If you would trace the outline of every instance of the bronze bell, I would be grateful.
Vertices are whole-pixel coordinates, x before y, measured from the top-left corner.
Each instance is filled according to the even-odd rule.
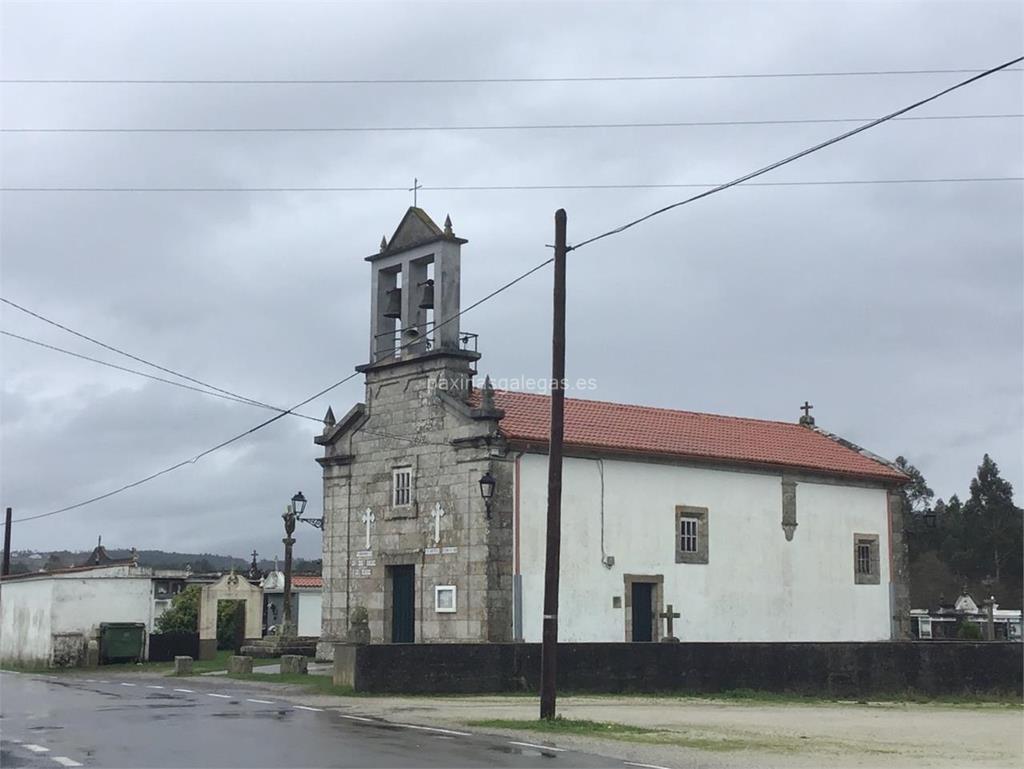
[[[421,309],[434,309],[434,282],[432,279],[428,279],[418,285],[421,287],[421,295],[418,307]]]
[[[402,288],[396,288],[387,291],[385,307],[383,314],[384,318],[400,319],[402,314],[401,309],[401,298]]]

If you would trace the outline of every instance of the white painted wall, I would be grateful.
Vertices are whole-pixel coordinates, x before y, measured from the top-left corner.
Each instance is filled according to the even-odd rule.
[[[318,591],[298,592],[298,613],[297,632],[299,636],[319,637],[321,633],[322,593]]]
[[[611,570],[601,564],[600,481],[596,460],[566,458],[563,479],[559,639],[566,641],[626,641],[624,574],[664,574],[664,600],[682,614],[674,633],[683,641],[825,641],[886,640],[890,638],[888,499],[884,489],[814,483],[797,483],[797,531],[788,543],[781,526],[781,476],[611,460],[604,460],[605,551],[616,559]],[[523,630],[525,641],[541,641],[547,489],[547,455],[525,454],[520,459],[520,539],[523,588]],[[675,564],[675,507],[681,504],[709,509],[709,564]],[[879,535],[880,585],[854,584],[853,533],[870,533]],[[622,597],[622,608],[613,608],[613,596]]]
[[[52,653],[51,624],[51,613],[53,580],[25,581],[6,581],[0,587],[0,662],[23,665],[48,664]]]
[[[49,665],[52,658],[52,634],[80,633],[89,638],[97,638],[100,622],[140,622],[146,625],[147,633],[152,631],[154,607],[150,576],[121,576],[130,573],[123,569],[98,569],[65,575],[56,574],[5,581],[0,588],[0,659],[25,664]]]

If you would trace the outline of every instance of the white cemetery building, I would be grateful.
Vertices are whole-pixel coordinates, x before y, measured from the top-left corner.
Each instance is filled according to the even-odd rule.
[[[563,497],[559,638],[566,641],[657,641],[666,634],[670,616],[674,635],[685,641],[864,641],[906,637],[909,613],[899,487],[907,478],[890,463],[818,427],[808,413],[789,423],[567,398]],[[459,328],[461,240],[447,220],[442,230],[419,208],[409,208],[391,239],[369,258],[371,299],[369,359],[359,370],[365,375],[365,399],[337,421],[330,410],[317,443],[323,447],[324,507],[322,658],[331,656],[331,642],[346,640],[351,610],[366,608],[372,642],[540,641],[545,549],[549,397],[473,386],[479,359],[475,336]]]

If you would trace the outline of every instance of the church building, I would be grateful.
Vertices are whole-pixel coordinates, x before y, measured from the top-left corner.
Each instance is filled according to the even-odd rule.
[[[909,609],[900,489],[907,479],[893,464],[817,426],[808,411],[791,423],[566,398],[559,634],[563,641],[657,641],[670,634],[684,641],[865,641],[907,637]],[[541,641],[550,399],[546,395],[495,390],[478,380],[477,336],[460,328],[461,239],[447,218],[442,229],[421,209],[413,206],[369,261],[371,304],[368,362],[357,369],[365,375],[365,398],[338,420],[330,409],[319,437],[324,484],[322,658],[332,657],[332,644],[347,639],[351,619],[366,616],[372,643]]]

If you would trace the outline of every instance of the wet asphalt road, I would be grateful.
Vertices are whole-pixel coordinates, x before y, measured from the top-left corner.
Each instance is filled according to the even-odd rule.
[[[0,765],[3,769],[72,766],[103,767],[478,767],[545,767],[555,769],[574,767],[625,767],[622,761],[569,751],[514,744],[510,738],[449,729],[398,724],[362,717],[357,710],[309,709],[276,699],[262,690],[234,687],[229,680],[102,676],[101,668],[96,679],[0,673]]]

